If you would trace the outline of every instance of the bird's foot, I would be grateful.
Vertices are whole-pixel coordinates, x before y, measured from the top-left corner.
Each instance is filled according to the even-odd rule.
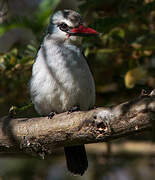
[[[56,116],[56,112],[50,112],[47,117],[49,118],[47,119],[52,119],[55,114]]]
[[[73,107],[68,110],[68,114],[69,114],[76,111],[80,110],[81,109],[77,106],[75,106]]]

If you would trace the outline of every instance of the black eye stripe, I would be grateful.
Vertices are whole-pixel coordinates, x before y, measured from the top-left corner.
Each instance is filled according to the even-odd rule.
[[[67,24],[63,23],[59,25],[63,28],[67,28],[69,26]]]
[[[62,23],[57,26],[61,29],[60,30],[64,31],[68,31],[69,29],[69,27],[66,23]]]

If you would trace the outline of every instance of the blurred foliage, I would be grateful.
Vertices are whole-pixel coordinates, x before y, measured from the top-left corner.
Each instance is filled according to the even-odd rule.
[[[93,71],[96,83],[97,91],[99,97],[97,103],[100,105],[106,104],[105,105],[115,104],[124,100],[129,99],[133,97],[143,89],[150,90],[155,88],[155,62],[155,22],[155,2],[150,0],[129,0],[125,1],[121,0],[120,1],[110,0],[109,1],[103,0],[99,0],[95,1],[91,0],[87,0],[80,8],[83,13],[88,24],[90,24],[101,33],[100,37],[96,38],[88,39],[84,39],[85,54]],[[100,101],[101,97],[105,99]]]
[[[144,89],[149,91],[155,87],[155,1],[153,0],[94,0],[85,0],[79,6],[78,10],[83,16],[87,24],[97,30],[101,34],[97,37],[91,37],[83,39],[82,45],[90,67],[95,78],[97,99],[96,106],[106,106],[116,104],[130,99],[140,94],[141,90]],[[18,112],[25,111],[21,116],[28,117],[34,113],[34,109],[25,112],[26,107],[31,106],[29,94],[28,85],[31,74],[31,69],[38,49],[45,33],[49,20],[50,14],[56,10],[61,0],[37,0],[41,3],[35,9],[26,15],[15,15],[13,11],[9,11],[9,4],[7,13],[3,17],[0,10],[0,47],[6,43],[13,42],[10,49],[0,54],[0,116],[7,115],[10,108]],[[2,170],[0,177],[3,173],[5,179],[19,179],[19,171],[24,179],[44,179],[45,175],[40,170],[42,167],[47,172],[47,166],[50,170],[51,163],[47,162],[41,163],[37,160],[31,162],[28,160],[21,163],[16,160],[17,165],[22,167],[18,170],[9,171],[10,166],[6,162],[8,169]],[[92,159],[94,165],[93,172],[90,162],[90,174],[85,174],[84,179],[95,179],[100,175],[99,179],[103,179],[103,172],[107,172],[104,168],[117,171],[122,175],[120,172],[120,159],[114,159],[114,164],[110,167],[101,163],[102,157]],[[24,38],[6,39],[4,41],[3,37],[17,28],[26,29],[30,30],[36,41],[23,41]],[[63,164],[63,171],[59,163],[58,168],[54,165],[55,170],[51,170],[53,179],[61,179],[65,166]],[[7,9],[7,2],[21,2],[13,0],[7,0],[5,6]],[[14,38],[15,34],[10,34],[9,38]],[[5,164],[1,158],[1,168]],[[142,179],[136,174],[134,179]],[[0,7],[2,8],[1,4],[2,0],[0,0]],[[123,159],[122,166],[126,160]],[[22,35],[26,38],[26,33]],[[110,176],[114,175],[109,172]],[[17,31],[16,36],[19,36]],[[27,35],[27,38],[32,38]],[[131,174],[133,177],[133,170]],[[26,171],[27,176],[24,175]],[[117,177],[118,180],[122,179]],[[23,9],[24,12],[24,4]]]
[[[96,84],[97,96],[97,105],[101,106],[115,104],[135,96],[140,93],[142,89],[150,90],[155,88],[155,72],[154,70],[155,66],[154,62],[155,56],[155,23],[155,2],[150,0],[122,0],[118,1],[112,0],[87,0],[78,7],[86,22],[100,33],[99,37],[84,38],[82,44],[90,66],[93,72]],[[8,16],[0,26],[0,31],[1,37],[10,30],[16,28],[25,28],[31,30],[37,42],[34,42],[22,45],[18,41],[14,43],[9,51],[0,55],[0,102],[2,105],[7,104],[6,108],[3,107],[4,114],[9,107],[13,105],[21,106],[28,103],[29,101],[28,83],[30,78],[32,65],[38,48],[45,33],[45,31],[49,21],[50,14],[53,13],[60,1],[61,0],[56,0],[52,1],[48,0],[43,0],[33,13],[29,16],[22,16],[18,17],[8,12]]]

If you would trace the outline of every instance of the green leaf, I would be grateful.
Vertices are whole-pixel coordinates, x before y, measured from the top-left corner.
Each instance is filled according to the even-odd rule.
[[[39,7],[39,10],[37,14],[36,15],[38,19],[38,21],[42,24],[47,24],[48,22],[48,18],[55,9],[58,4],[60,1],[61,0],[51,0],[53,1],[49,0],[45,0],[43,1],[42,1]]]
[[[123,39],[124,39],[125,35],[125,32],[123,28],[116,28],[112,29],[112,31],[110,33],[111,36],[115,36],[114,35],[118,36]]]

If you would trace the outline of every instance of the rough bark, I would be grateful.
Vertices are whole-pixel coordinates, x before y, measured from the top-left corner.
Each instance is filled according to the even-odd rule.
[[[153,125],[155,121],[155,89],[150,95],[144,94],[132,100],[112,107],[104,108],[98,108],[87,111],[80,111],[72,113],[67,113],[67,112],[56,115],[51,119],[46,118],[48,117],[27,118],[23,118],[13,119],[6,117],[1,118],[0,127],[0,152],[24,152],[28,153],[32,155],[39,155],[43,157],[46,155],[51,153],[53,149],[60,147],[66,146],[70,146],[78,144],[84,144],[100,142],[110,141],[117,138],[132,135],[145,130],[151,130]]]

